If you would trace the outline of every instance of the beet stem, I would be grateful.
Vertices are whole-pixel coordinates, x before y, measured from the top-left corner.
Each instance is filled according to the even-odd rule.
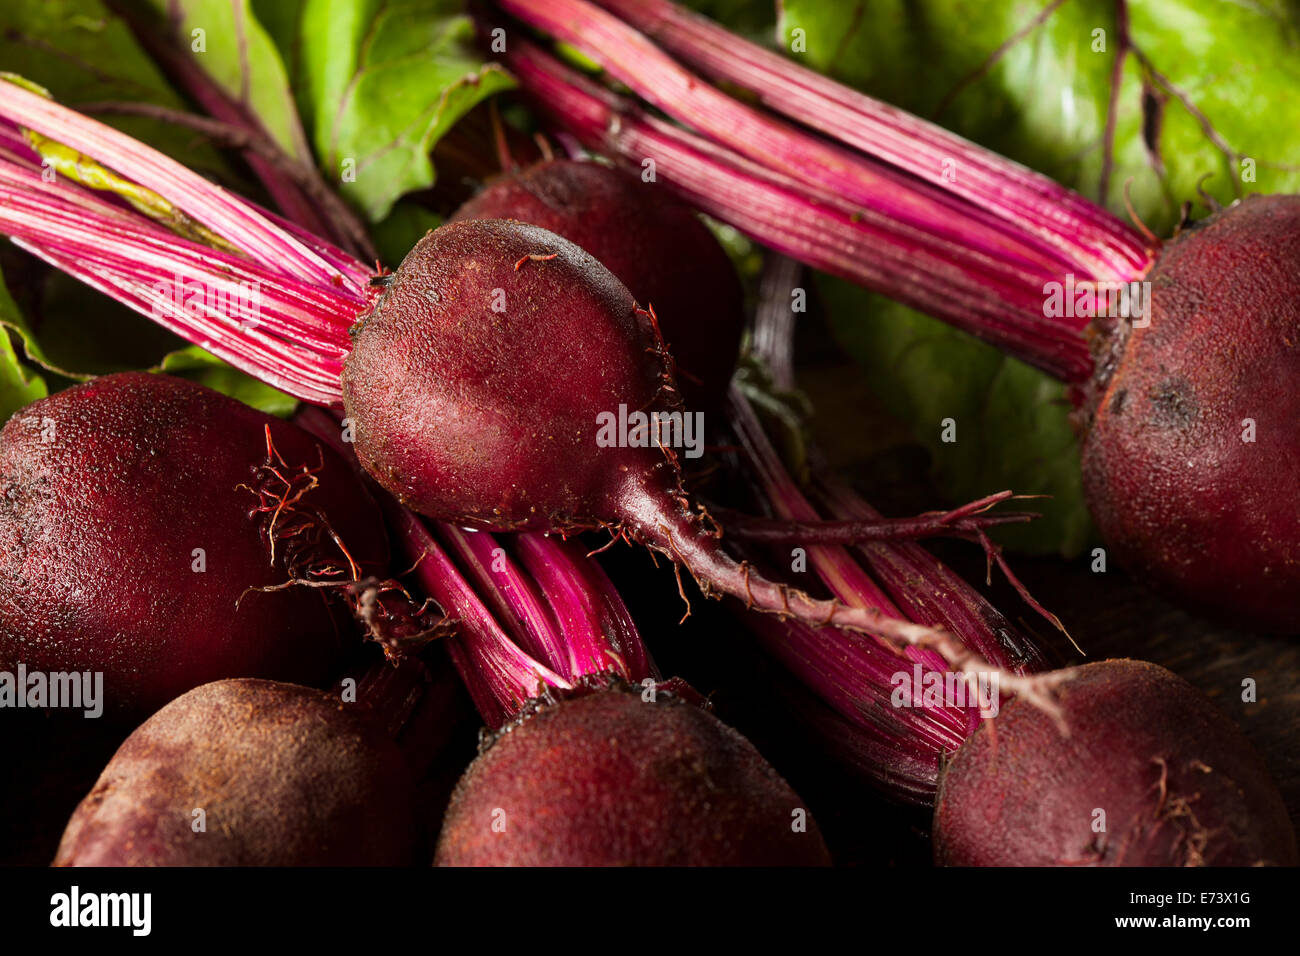
[[[349,281],[311,250],[257,212],[250,204],[207,181],[176,161],[118,131],[11,82],[0,83],[0,114],[9,122],[34,131],[110,167],[160,195],[258,261],[278,263],[286,273],[300,280],[322,282]]]
[[[575,681],[585,676],[613,672],[633,683],[656,676],[643,643],[621,598],[595,560],[578,552],[574,545],[538,534],[520,534],[516,541],[519,557],[551,606],[560,629],[567,676]]]
[[[829,143],[726,96],[674,62],[644,36],[584,0],[507,0],[499,5],[530,24],[580,48],[649,102],[702,133],[704,137],[661,123],[523,40],[515,40],[503,58],[543,115],[589,147],[611,153],[630,165],[653,159],[660,179],[690,203],[784,253],[943,319],[1070,383],[1084,382],[1092,373],[1092,358],[1083,335],[1088,318],[1046,315],[1047,282],[1129,282],[1145,274],[1155,252],[1133,230],[1067,189],[962,139],[829,81],[712,26],[708,41],[687,30],[665,29],[679,53],[729,82],[759,86],[761,99],[843,142]],[[653,14],[633,18],[661,26],[668,5],[656,3]],[[760,78],[776,70],[775,92],[762,89]],[[727,41],[707,56],[703,49],[716,33]],[[767,216],[764,205],[806,206]],[[943,171],[957,163],[956,183]],[[816,235],[800,227],[816,224]]]
[[[895,107],[858,92],[734,34],[705,17],[666,0],[592,0],[649,36],[655,43],[713,79],[753,93],[766,107],[928,182],[981,209],[1017,224],[1027,241],[1044,242],[1058,249],[1083,275],[1124,275],[1147,267],[1147,244],[1125,223],[1051,179]],[[944,161],[955,161],[960,174],[944,178]]]
[[[500,538],[485,532],[465,531],[445,523],[433,524],[425,524],[448,549],[462,569],[466,571],[477,592],[512,639],[529,655],[545,663],[562,676],[572,678],[556,621],[540,595],[537,586],[520,567],[516,559],[508,552]]]
[[[1086,379],[1093,363],[1086,343],[1077,325],[1047,320],[1043,315],[1042,280],[1009,282],[985,264],[968,261],[961,241],[940,240],[870,209],[834,203],[821,190],[810,193],[804,184],[692,133],[652,117],[523,40],[514,40],[503,61],[520,80],[537,111],[588,147],[614,156],[638,169],[645,158],[656,162],[657,178],[689,204],[747,234],[768,247],[828,273],[852,281],[949,322],[1021,357],[1051,374],[1070,381]]]
[[[1025,512],[969,515],[964,509],[974,506],[986,508],[1013,496],[1009,490],[947,512],[929,512],[911,517],[852,520],[810,521],[765,518],[732,511],[715,509],[715,516],[719,518],[729,536],[769,544],[802,544],[847,545],[876,541],[894,541],[933,537],[954,537],[978,542],[977,534],[989,528],[1007,524],[1028,522],[1038,515]]]

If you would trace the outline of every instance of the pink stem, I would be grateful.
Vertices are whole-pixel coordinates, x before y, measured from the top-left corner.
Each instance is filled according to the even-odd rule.
[[[567,656],[564,672],[573,680],[585,675],[613,672],[634,683],[653,675],[644,645],[616,591],[592,558],[577,553],[573,546],[541,535],[529,534],[518,537],[519,558],[536,581],[553,610],[562,634]]]
[[[1022,229],[1008,230],[995,216],[882,164],[867,162],[850,151],[808,135],[790,125],[729,98],[680,66],[640,33],[585,0],[498,0],[499,7],[558,39],[568,42],[599,61],[609,74],[673,118],[749,158],[819,190],[823,201],[845,203],[849,212],[859,205],[917,227],[942,240],[941,246],[955,260],[981,251],[980,262],[987,268],[1017,276],[1026,268],[1041,280],[1055,275],[1063,263],[1055,249],[1028,241]]]
[[[648,35],[657,44],[716,81],[739,87],[756,96],[765,106],[875,158],[881,159],[981,208],[1010,221],[1031,240],[1058,248],[1081,277],[1129,279],[1144,272],[1151,260],[1147,243],[1135,230],[1081,196],[1042,175],[984,149],[940,127],[856,91],[733,34],[711,20],[666,0],[593,0]],[[946,167],[955,175],[944,176]]]
[[[380,502],[408,560],[416,564],[412,572],[425,592],[436,600],[456,626],[456,634],[446,639],[449,653],[483,719],[491,726],[499,726],[512,718],[525,703],[548,687],[569,688],[572,684],[525,652],[508,636],[419,517],[384,495]]]
[[[565,677],[572,678],[574,673],[567,665],[569,660],[556,624],[539,591],[538,582],[530,578],[497,537],[485,532],[465,531],[448,524],[439,523],[430,528],[445,543],[460,565],[467,573],[496,618],[521,648]]]
[[[301,279],[267,263],[203,245],[178,236],[142,214],[66,181],[46,182],[29,159],[0,149],[0,229],[25,249],[241,369],[303,400],[330,406],[341,402],[341,363],[351,346],[347,331],[368,294],[349,284],[332,265],[326,277]],[[261,218],[251,206],[241,216]]]
[[[688,203],[733,226],[775,250],[817,268],[862,285],[954,324],[1067,381],[1086,381],[1093,368],[1088,344],[1073,320],[1051,321],[1044,317],[1042,279],[1008,282],[961,254],[962,242],[950,241],[937,245],[933,236],[867,208],[846,209],[792,177],[686,131],[653,118],[525,41],[513,38],[504,59],[540,113],[592,149],[609,153],[638,168],[647,159],[655,161],[657,177]]]
[[[275,264],[283,274],[304,281],[328,284],[350,281],[315,252],[261,214],[248,203],[200,177],[176,161],[118,131],[15,84],[0,82],[0,116],[9,122],[33,130],[111,168],[160,195],[255,260]],[[364,289],[352,288],[353,293],[363,295]]]

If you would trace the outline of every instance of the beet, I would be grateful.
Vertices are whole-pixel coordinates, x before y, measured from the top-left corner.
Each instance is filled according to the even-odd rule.
[[[682,487],[680,448],[652,428],[644,447],[601,418],[634,413],[661,416],[682,413],[671,364],[651,313],[641,310],[619,280],[582,248],[539,227],[504,220],[464,220],[431,231],[417,243],[353,332],[353,347],[343,363],[342,392],[358,458],[368,472],[404,505],[428,517],[486,530],[564,532],[601,528],[664,553],[693,576],[707,595],[724,592],[764,610],[796,616],[805,622],[856,629],[905,644],[934,639],[930,630],[889,618],[874,609],[821,600],[763,577],[722,550],[716,525],[696,508]]]
[[[502,11],[552,40],[570,44],[605,68],[597,80],[524,39],[502,57],[531,104],[554,129],[628,167],[652,160],[667,191],[782,254],[933,315],[1062,380],[1095,422],[1083,442],[1084,480],[1092,513],[1115,554],[1141,578],[1196,610],[1262,630],[1295,631],[1300,617],[1300,455],[1297,374],[1300,364],[1300,196],[1251,196],[1163,243],[1143,225],[1115,217],[1060,184],[886,103],[844,86],[669,3],[508,0]],[[1121,291],[1151,280],[1152,298],[1138,301],[1150,327],[1132,329]],[[667,115],[670,123],[651,113],[637,98]],[[624,84],[632,96],[610,89],[611,81]]]
[[[406,258],[371,313],[362,319],[344,368],[342,383],[346,412],[355,427],[355,448],[363,466],[404,504],[430,517],[459,519],[499,530],[548,530],[594,526],[591,515],[607,512],[623,481],[670,472],[658,449],[596,447],[597,415],[625,404],[631,408],[666,407],[662,361],[655,352],[653,329],[620,282],[581,248],[537,227],[488,219],[448,224],[425,236]],[[493,312],[494,301],[504,301],[504,311]]]
[[[655,186],[604,164],[560,159],[541,163],[495,180],[456,211],[451,221],[470,219],[516,219],[551,231],[587,250],[625,284],[640,305],[655,308],[667,346],[678,364],[679,383],[690,406],[712,411],[720,408],[735,364],[744,323],[743,292],[729,258],[714,236],[692,211]]]
[[[626,287],[592,255],[550,231],[513,221],[486,219],[451,222],[421,238],[394,275],[375,274],[345,254],[280,225],[160,154],[29,91],[14,86],[0,113],[70,148],[80,148],[174,202],[223,241],[207,247],[179,238],[160,259],[153,228],[70,188],[78,208],[54,210],[29,169],[12,170],[13,185],[0,184],[0,227],[30,250],[247,371],[306,401],[334,407],[341,399],[361,463],[381,486],[427,517],[487,530],[562,532],[601,528],[666,554],[711,596],[724,592],[768,611],[873,634],[900,644],[935,644],[942,636],[870,609],[821,600],[766,579],[722,550],[720,528],[683,490],[681,458],[696,459],[705,453],[703,412],[683,410],[674,366],[652,309],[641,310]],[[258,288],[257,326],[246,303],[228,317],[178,307],[168,289],[181,266],[242,301],[248,285]],[[112,228],[114,239],[107,262],[79,259],[97,228]]]
[[[335,695],[295,685],[241,678],[202,685],[171,702],[127,738],[70,820],[53,863],[60,866],[108,866],[399,865],[412,862],[417,836],[413,782],[398,746],[372,725],[361,705],[343,703]],[[196,809],[204,810],[203,829],[195,833]]]
[[[347,464],[300,430],[195,383],[159,375],[125,372],[96,379],[34,403],[12,417],[0,433],[0,662],[7,669],[103,672],[107,705],[120,713],[147,713],[192,687],[228,676],[254,676],[316,682],[326,674],[355,625],[336,617],[325,589],[296,587],[266,593],[249,589],[279,585],[318,557],[347,567],[329,535],[326,522],[366,574],[381,570],[387,561],[387,544],[378,510]],[[289,467],[319,468],[297,507],[316,524],[290,537],[292,508],[277,516],[275,561],[268,536],[271,514],[259,511],[254,487],[277,487],[265,473],[268,427],[277,453]],[[203,549],[204,571],[196,571],[194,549]]]
[[[1295,632],[1300,620],[1300,388],[1300,196],[1253,196],[1181,232],[1164,246],[1148,278],[1153,289],[1149,327],[1122,330],[1107,361],[1099,362],[1090,422],[1083,445],[1082,465],[1088,502],[1106,541],[1122,564],[1189,607],[1263,630]],[[1254,442],[1242,440],[1249,435],[1246,419],[1253,420]]]
[[[745,738],[697,707],[663,694],[652,704],[630,690],[609,689],[542,705],[502,731],[470,767],[459,784],[448,810],[434,863],[441,865],[698,865],[825,865],[830,862],[820,833],[798,796]],[[806,832],[795,832],[796,816],[806,822]]]
[[[945,865],[1247,866],[1259,864],[1296,865],[1296,838],[1281,798],[1264,765],[1242,734],[1196,689],[1157,664],[1113,659],[1076,668],[1058,690],[1068,738],[1047,713],[1022,701],[1013,701],[965,742],[941,774],[934,820],[935,859]],[[1105,811],[1105,832],[1093,832],[1099,811]]]

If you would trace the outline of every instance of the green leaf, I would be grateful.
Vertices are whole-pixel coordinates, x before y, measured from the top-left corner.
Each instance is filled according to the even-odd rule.
[[[770,46],[774,35],[776,4],[749,0],[683,0],[682,5],[725,25],[734,32],[744,35],[753,40]]]
[[[1082,501],[1079,455],[1063,387],[1037,371],[941,323],[882,300],[867,302],[868,293],[846,282],[819,275],[817,288],[826,303],[834,336],[848,352],[869,369],[878,394],[890,412],[909,424],[916,438],[930,450],[937,484],[953,502],[964,502],[1006,489],[1022,494],[1047,494],[1052,498],[1025,502],[1025,510],[1039,512],[1043,517],[1029,524],[997,528],[999,542],[1017,550],[1077,553],[1089,540],[1091,523]],[[952,432],[944,434],[950,419]]]
[[[403,201],[394,205],[388,215],[370,230],[371,237],[379,254],[379,260],[391,269],[396,269],[416,243],[429,231],[438,227],[442,221],[442,217],[425,207],[413,202]]]
[[[291,416],[299,403],[293,397],[260,382],[195,345],[167,354],[158,367],[159,371],[198,382],[269,414],[285,418]]]
[[[1053,7],[1038,0],[867,0],[833,4],[810,0],[784,0],[779,28],[789,56],[1046,173],[1124,216],[1123,191],[1127,181],[1136,212],[1156,231],[1169,232],[1206,173],[1205,190],[1226,203],[1240,193],[1300,190],[1300,166],[1288,164],[1300,149],[1300,68],[1297,6],[1276,0],[1239,4],[1181,0],[1130,1],[1132,50],[1124,57],[1108,186],[1102,198],[1106,116],[1119,41],[1113,0],[1072,0]],[[943,489],[956,501],[1008,487],[1020,492],[1052,494],[1046,521],[1002,530],[1002,539],[1019,548],[1075,553],[1089,538],[1064,390],[1045,376],[936,321],[853,287],[825,279],[820,285],[832,307],[832,325],[843,346],[864,366],[875,389],[931,450]],[[957,422],[957,442],[941,442],[938,422],[948,416]]]
[[[485,63],[473,44],[474,29],[459,0],[307,0],[303,6],[299,34],[300,101],[322,171],[372,222],[384,219],[400,195],[433,185],[435,173],[429,154],[433,146],[457,120],[483,99],[513,86],[513,80],[497,64]]]
[[[1124,183],[1130,179],[1134,206],[1153,229],[1168,231],[1177,221],[1180,203],[1197,198],[1197,182],[1209,173],[1206,191],[1226,203],[1242,192],[1293,192],[1300,188],[1300,125],[1290,121],[1300,108],[1300,8],[1283,0],[1260,0],[1250,3],[1210,3],[1205,0],[1141,0],[1129,3],[1131,48],[1125,57],[1117,104],[1112,170],[1105,198],[1100,195],[1110,80],[1120,45],[1114,0],[1071,0],[1052,9],[1038,0],[1003,0],[976,4],[966,0],[865,0],[842,4],[788,0],[780,26],[789,46],[796,28],[804,30],[806,52],[790,54],[796,59],[1050,175],[1122,215]]]
[[[149,0],[149,4],[164,18],[168,36],[178,49],[183,49],[225,94],[255,118],[291,159],[311,162],[311,152],[303,131],[285,65],[272,35],[264,28],[248,0]],[[301,4],[290,3],[258,4],[260,12],[273,8],[277,32],[285,30],[285,22]]]
[[[98,0],[7,0],[0,4],[0,69],[18,74],[47,88],[59,102],[74,107],[97,101],[145,102],[177,110],[189,109],[134,38],[126,25]],[[185,163],[188,167],[228,181],[232,177],[229,168],[203,139],[192,132],[148,117],[104,115],[101,120]]]
[[[0,325],[5,327],[0,329],[0,424],[7,419],[18,409],[47,395],[46,384],[40,376],[24,368],[20,363],[7,329],[26,328],[21,313],[9,293],[2,276],[0,276]]]
[[[98,375],[153,366],[182,343],[180,339],[156,323],[62,272],[53,270],[44,276],[38,290],[38,312],[25,323],[13,323],[9,326],[19,336],[27,360],[53,374],[52,389]]]

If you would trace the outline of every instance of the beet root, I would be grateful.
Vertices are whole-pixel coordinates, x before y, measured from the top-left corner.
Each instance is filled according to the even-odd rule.
[[[1151,272],[1150,326],[1123,331],[1099,367],[1082,458],[1085,492],[1102,534],[1118,560],[1140,577],[1184,604],[1209,615],[1263,630],[1291,632],[1300,628],[1300,386],[1300,196],[1253,196],[1187,229],[1165,245]]]
[[[118,750],[91,791],[73,813],[53,863],[61,866],[105,866],[398,865],[411,863],[417,840],[414,785],[399,748],[357,707],[319,690],[269,681],[244,679],[204,684],[170,703],[131,734]]]
[[[561,159],[540,163],[492,182],[458,210],[452,219],[514,219],[547,229],[585,249],[621,280],[641,305],[655,308],[667,346],[677,362],[679,384],[690,407],[712,411],[720,409],[736,361],[744,321],[742,289],[729,258],[714,236],[693,212],[655,186],[607,165]]]
[[[683,415],[672,365],[651,312],[642,310],[618,279],[586,251],[549,231],[512,220],[464,220],[442,226],[421,238],[353,332],[354,346],[345,361],[341,390],[359,461],[377,482],[407,506],[428,517],[487,530],[559,532],[603,529],[658,550],[692,575],[706,595],[730,594],[752,606],[819,626],[834,625],[882,636],[899,644],[945,641],[944,635],[864,607],[852,607],[770,581],[723,551],[717,526],[697,509],[682,487],[681,457],[704,451],[695,413]]]
[[[640,312],[629,291],[587,251],[539,227],[497,220],[471,220],[445,225],[425,236],[408,255],[369,314],[362,318],[341,378],[346,412],[355,429],[355,448],[363,467],[404,504],[426,515],[494,529],[546,531],[597,527],[601,519],[619,520],[614,504],[629,484],[657,478],[660,495],[677,477],[659,448],[600,446],[598,416],[620,409],[675,408],[676,396],[648,314]]]
[[[1259,864],[1296,865],[1296,837],[1280,795],[1258,755],[1235,727],[1194,687],[1156,664],[1114,659],[1077,668],[1061,686],[1060,697],[1068,738],[1045,711],[1015,700],[974,732],[941,774],[934,818],[935,860],[946,865],[1246,866]]]
[[[348,465],[297,428],[199,385],[160,375],[123,372],[56,393],[18,412],[0,432],[0,662],[37,671],[103,671],[105,701],[112,712],[146,714],[194,686],[227,677],[269,677],[312,683],[326,676],[354,623],[336,618],[324,589],[295,587],[269,592],[250,589],[281,585],[319,552],[348,570],[325,525],[340,537],[364,574],[378,573],[387,562],[387,544],[378,510]],[[286,508],[274,519],[254,489],[281,490],[278,480],[265,473],[268,426],[285,475],[300,465],[314,469],[315,486],[303,494],[296,507],[309,510],[316,527],[303,527]]]
[[[502,732],[472,764],[456,788],[444,824],[435,860],[437,865],[825,865],[830,862],[819,830],[797,795],[745,738],[697,707],[667,696],[648,704],[635,692],[614,688],[541,706]]]

